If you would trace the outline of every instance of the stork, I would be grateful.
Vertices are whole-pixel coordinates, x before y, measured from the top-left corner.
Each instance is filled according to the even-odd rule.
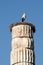
[[[22,16],[22,21],[23,23],[26,18],[26,15],[25,12]]]

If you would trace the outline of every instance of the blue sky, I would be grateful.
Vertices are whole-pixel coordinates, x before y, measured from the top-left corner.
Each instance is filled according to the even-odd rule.
[[[36,28],[36,31],[34,35],[34,39],[35,51],[35,60],[36,60],[35,64],[38,65],[43,65],[43,0],[0,0],[0,65],[10,65],[10,58],[11,44],[11,37],[10,28],[9,27],[11,23],[17,22],[21,21],[22,12],[23,14],[25,11],[26,15],[26,22],[30,22],[34,24]]]

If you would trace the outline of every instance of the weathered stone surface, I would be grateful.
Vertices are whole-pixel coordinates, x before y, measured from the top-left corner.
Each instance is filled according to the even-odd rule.
[[[29,38],[15,38],[13,39],[12,40],[12,48],[14,51],[15,48],[24,47],[22,48],[26,47],[29,48],[33,48],[33,43],[34,45],[32,37],[31,39]]]
[[[31,26],[27,25],[16,25],[18,26],[13,26],[12,29],[12,46],[11,44],[12,48],[10,57],[11,61],[10,59],[11,65],[33,65],[34,61],[34,46],[33,33],[34,33]]]
[[[18,63],[22,62],[20,63],[24,62],[28,62],[33,63],[33,50],[32,50],[25,48],[19,48],[15,49],[13,52],[12,50],[11,56],[11,60],[12,64],[19,62]]]
[[[17,37],[15,38],[19,37],[23,37],[21,36],[28,37],[33,37],[33,31],[31,27],[32,26],[24,25],[17,25],[19,26],[14,26],[12,29],[12,38],[13,38]]]

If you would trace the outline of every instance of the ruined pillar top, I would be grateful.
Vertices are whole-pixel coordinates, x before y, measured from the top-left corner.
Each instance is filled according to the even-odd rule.
[[[35,26],[32,24],[28,22],[17,22],[10,25],[10,32],[12,32],[12,28],[15,26],[22,25],[26,25],[31,26],[31,27],[34,33],[35,31]]]

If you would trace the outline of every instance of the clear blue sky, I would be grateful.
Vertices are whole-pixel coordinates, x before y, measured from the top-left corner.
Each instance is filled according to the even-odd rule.
[[[36,53],[35,57],[36,56],[35,60],[36,60],[35,64],[38,65],[43,65],[43,0],[0,0],[0,65],[10,65],[10,58],[11,44],[11,34],[9,30],[9,28],[10,24],[18,21],[21,21],[22,12],[23,14],[25,12],[27,17],[26,20],[28,22],[30,22],[34,24],[36,28],[36,33],[34,35],[34,39],[35,45],[34,43],[35,47],[35,55]]]

